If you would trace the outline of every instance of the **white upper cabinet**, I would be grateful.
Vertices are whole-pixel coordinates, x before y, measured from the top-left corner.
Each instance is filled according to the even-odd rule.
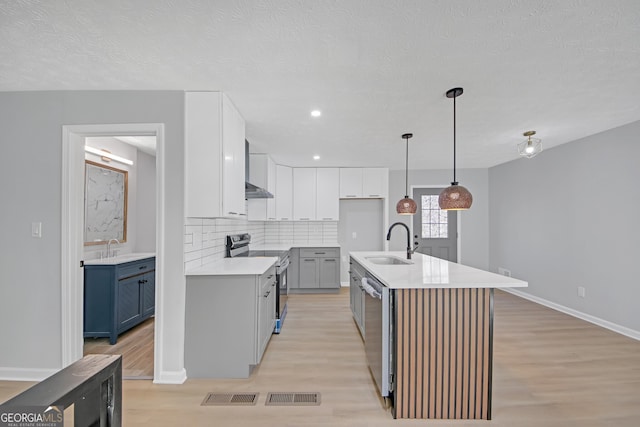
[[[294,220],[316,220],[316,168],[293,168],[293,216]]]
[[[293,220],[293,183],[292,168],[290,167],[280,165],[276,165],[276,193],[275,208],[277,220],[284,221]]]
[[[340,168],[340,198],[384,198],[388,197],[388,168]]]
[[[316,171],[316,220],[330,220],[337,221],[339,218],[340,172],[338,168],[318,168]]]
[[[388,168],[363,168],[362,171],[363,175],[362,188],[362,196],[365,198],[386,198],[388,195]]]
[[[362,192],[363,172],[362,168],[340,168],[340,198],[362,198]]]
[[[220,92],[185,92],[185,217],[217,217],[240,218],[245,216],[244,183],[245,121],[227,96]]]
[[[276,220],[276,200],[277,196],[276,185],[276,163],[266,154],[250,154],[250,163],[249,182],[257,186],[265,189],[275,196],[274,198],[262,199],[250,199],[247,201],[248,209],[248,219],[260,221],[272,221]]]

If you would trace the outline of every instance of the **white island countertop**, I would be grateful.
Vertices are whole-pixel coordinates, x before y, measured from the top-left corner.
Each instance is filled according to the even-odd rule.
[[[187,270],[184,275],[188,276],[219,275],[261,275],[268,271],[274,265],[278,259],[277,257],[240,257],[236,258],[226,258],[195,268]]]
[[[440,288],[500,288],[527,287],[528,283],[524,281],[437,258],[417,253],[412,254],[412,260],[406,260],[406,252],[351,252],[350,256],[365,268],[383,284],[391,289],[417,289]],[[385,258],[391,257],[410,262],[412,264],[395,264],[391,265],[377,264],[367,258]]]

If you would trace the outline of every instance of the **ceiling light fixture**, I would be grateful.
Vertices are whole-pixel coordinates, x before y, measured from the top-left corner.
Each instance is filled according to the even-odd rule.
[[[320,117],[322,113],[321,112],[320,110],[312,110],[311,112],[311,116],[314,117]]]
[[[518,151],[520,155],[528,158],[532,158],[542,151],[541,140],[537,138],[532,138],[532,136],[536,134],[536,131],[528,131],[523,133],[523,136],[528,137],[528,139],[518,144]]]
[[[133,161],[113,154],[105,150],[101,150],[85,145],[85,151],[89,153],[116,161],[125,164],[129,165],[133,165]]]
[[[406,181],[405,194],[404,198],[399,201],[396,206],[396,210],[399,215],[411,215],[415,214],[417,210],[417,206],[414,200],[409,197],[408,192],[408,143],[410,138],[414,135],[410,133],[406,133],[402,135],[402,138],[406,140],[406,158],[405,179]]]
[[[456,98],[463,94],[463,88],[459,87],[448,90],[446,93],[447,98],[453,98],[454,113],[453,116],[453,140],[454,144],[453,159],[453,180],[450,186],[444,189],[439,196],[439,205],[441,210],[465,210],[471,207],[473,199],[471,193],[464,187],[457,184],[456,177]]]
[[[318,155],[314,155],[313,158],[315,160],[320,160],[320,156]]]

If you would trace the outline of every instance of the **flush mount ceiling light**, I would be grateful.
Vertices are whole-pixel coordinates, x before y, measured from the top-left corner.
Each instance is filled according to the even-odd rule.
[[[133,165],[133,161],[116,155],[112,154],[106,150],[101,150],[85,145],[85,151],[89,153],[93,154],[112,160],[125,164],[129,165]]]
[[[454,112],[453,117],[453,139],[454,143],[453,158],[453,180],[450,186],[444,189],[439,196],[439,205],[442,210],[465,210],[471,207],[473,199],[471,193],[464,187],[458,184],[456,180],[456,98],[463,94],[463,88],[458,87],[449,90],[446,93],[447,98],[453,98],[453,107]]]
[[[313,158],[313,160],[320,160],[320,156],[318,155],[314,155]]]
[[[405,179],[406,181],[405,194],[404,198],[397,203],[396,210],[399,215],[411,215],[415,214],[417,210],[417,206],[414,200],[409,197],[408,192],[408,143],[413,134],[409,133],[402,134],[402,138],[406,140],[406,158]]]
[[[523,133],[523,136],[528,137],[528,139],[518,144],[518,151],[520,155],[528,158],[532,158],[542,151],[541,140],[537,138],[532,138],[532,136],[536,134],[536,131],[528,131]]]
[[[314,117],[320,117],[322,113],[321,112],[320,110],[312,110],[311,112],[311,116]]]

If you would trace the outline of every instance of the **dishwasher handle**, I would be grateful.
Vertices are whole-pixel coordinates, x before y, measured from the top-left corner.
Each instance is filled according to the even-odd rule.
[[[365,292],[372,297],[378,299],[382,299],[382,294],[376,289],[371,285],[370,285],[368,280],[365,276],[365,278],[362,278],[362,286]]]

